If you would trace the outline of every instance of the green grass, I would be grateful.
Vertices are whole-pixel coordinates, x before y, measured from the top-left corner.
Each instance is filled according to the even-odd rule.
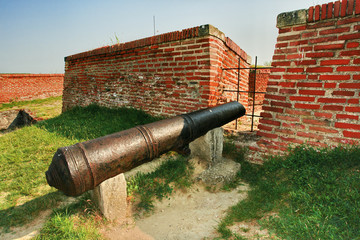
[[[191,176],[193,168],[186,158],[180,155],[175,154],[175,156],[171,156],[154,171],[146,174],[139,172],[133,177],[128,180],[127,185],[128,195],[136,201],[138,210],[143,210],[146,212],[152,211],[154,206],[153,203],[154,199],[163,200],[161,199],[168,197],[172,193],[174,189],[182,189],[190,187],[192,183]]]
[[[23,101],[6,103],[1,103],[0,106],[0,111],[15,110],[24,109],[28,109],[34,113],[37,118],[40,118],[47,119],[60,115],[62,106],[62,97],[60,96],[58,97],[52,97],[44,99],[39,99],[27,101]]]
[[[45,177],[45,173],[57,148],[73,144],[77,142],[99,137],[108,134],[129,128],[139,124],[143,124],[151,122],[158,119],[148,115],[143,112],[132,109],[109,109],[96,106],[90,106],[86,108],[75,108],[66,112],[55,118],[44,121],[32,126],[23,128],[4,135],[0,137],[0,227],[5,231],[9,231],[11,227],[22,225],[27,222],[36,218],[41,211],[50,208],[56,207],[63,198],[62,194],[47,186]]]
[[[325,149],[314,149],[303,145],[290,150],[288,157],[272,157],[261,166],[243,162],[240,177],[251,185],[252,189],[247,200],[240,202],[229,210],[228,215],[219,223],[218,230],[224,238],[234,237],[241,240],[241,236],[232,233],[228,227],[235,223],[255,219],[262,219],[258,222],[271,233],[283,239],[360,239],[360,222],[358,218],[360,214],[360,147]],[[270,214],[276,212],[277,216]]]
[[[103,239],[97,230],[100,225],[105,222],[99,214],[96,208],[90,199],[89,194],[84,194],[80,199],[80,200],[65,207],[58,209],[54,210],[49,220],[45,224],[45,226],[41,229],[40,234],[34,240],[58,239],[70,239],[76,240],[80,239],[85,240],[91,239],[89,240]]]
[[[78,141],[86,140],[96,138],[116,132],[131,128],[135,126],[159,120],[160,118],[149,115],[142,111],[126,108],[112,109],[101,107],[95,105],[91,105],[85,108],[77,107],[65,112],[60,116],[41,122],[38,126],[45,129],[49,132],[55,132],[69,139],[74,139]]]

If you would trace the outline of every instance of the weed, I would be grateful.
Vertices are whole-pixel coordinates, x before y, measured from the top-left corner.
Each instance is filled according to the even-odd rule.
[[[115,32],[114,34],[114,38],[111,38],[110,36],[110,41],[111,45],[120,44],[120,42],[119,38]]]
[[[227,137],[225,138],[224,139],[223,148],[223,152],[224,156],[228,156],[233,157],[234,154],[236,154],[237,150],[236,146],[233,139]]]
[[[224,138],[223,149],[223,154],[226,158],[227,157],[234,159],[237,162],[241,163],[244,162],[245,159],[248,152],[248,148],[246,147],[238,147],[236,146],[233,138],[231,136]]]

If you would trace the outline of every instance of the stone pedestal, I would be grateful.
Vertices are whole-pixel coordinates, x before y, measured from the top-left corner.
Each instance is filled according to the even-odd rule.
[[[189,145],[191,152],[191,156],[194,157],[198,157],[203,160],[205,161],[211,166],[218,162],[222,161],[223,142],[224,140],[223,136],[223,132],[224,132],[222,128],[217,128],[210,131],[206,134],[190,143]]]
[[[94,201],[98,206],[100,210],[107,219],[113,221],[117,221],[121,222],[125,220],[126,216],[127,204],[127,199],[126,182],[124,174],[120,174],[103,182],[92,191],[92,197]]]
[[[194,141],[189,145],[191,152],[191,156],[199,158],[204,163],[209,167],[197,176],[197,179],[201,180],[205,184],[209,186],[217,186],[226,183],[230,182],[236,178],[236,173],[240,170],[241,166],[240,164],[228,159],[224,159],[222,156],[223,148],[223,141],[224,141],[222,128],[217,128],[210,131],[205,135],[199,138]]]

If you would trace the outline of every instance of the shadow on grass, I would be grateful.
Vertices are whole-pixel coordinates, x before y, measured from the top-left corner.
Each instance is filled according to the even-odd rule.
[[[96,138],[131,128],[140,125],[160,120],[161,118],[152,116],[142,111],[134,109],[124,108],[119,108],[111,109],[95,105],[91,105],[86,107],[75,107],[63,113],[59,116],[39,123],[36,126],[44,128],[50,132],[55,132],[67,138],[74,139],[82,141]]]
[[[0,225],[1,233],[5,233],[11,231],[11,227],[17,227],[28,223],[34,220],[43,211],[54,208],[58,207],[60,203],[66,199],[66,196],[60,192],[56,191],[57,192],[52,192],[29,201],[21,205],[9,208],[4,210],[0,210]]]

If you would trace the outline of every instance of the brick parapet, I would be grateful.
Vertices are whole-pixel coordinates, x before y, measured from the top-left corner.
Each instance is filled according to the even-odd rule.
[[[172,32],[145,38],[124,43],[115,44],[110,46],[106,46],[92,50],[72,55],[65,57],[65,62],[68,61],[83,58],[105,54],[111,54],[111,53],[124,51],[132,49],[145,47],[155,45],[190,39],[207,36],[213,36],[218,38],[222,40],[226,45],[230,49],[240,56],[245,60],[250,63],[252,58],[234,42],[222,32],[215,27],[208,24],[195,27]]]
[[[63,101],[63,111],[75,106],[85,106],[91,103],[96,103],[103,106],[111,107],[120,106],[135,107],[156,115],[170,116],[196,110],[218,103],[221,96],[221,75],[219,67],[222,63],[218,55],[213,52],[213,46],[224,51],[227,55],[237,59],[242,57],[244,62],[250,59],[247,54],[225,37],[223,33],[211,25],[202,26],[152,37],[131,42],[102,48],[70,56],[65,58],[65,77]]]
[[[312,6],[307,9],[303,9],[290,12],[285,12],[278,15],[277,20],[277,27],[280,29],[292,26],[307,24],[305,23],[322,22],[328,20],[333,20],[339,18],[351,17],[360,14],[360,0],[343,0],[339,1],[331,2],[320,5]]]

